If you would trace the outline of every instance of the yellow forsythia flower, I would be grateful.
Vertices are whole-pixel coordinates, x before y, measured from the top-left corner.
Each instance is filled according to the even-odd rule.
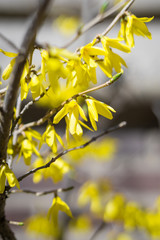
[[[113,52],[111,48],[115,48],[124,52],[128,53],[130,52],[130,48],[127,46],[119,42],[123,40],[122,38],[111,39],[105,36],[101,38],[101,42],[103,47],[105,51],[104,61],[100,60],[97,59],[97,62],[102,71],[109,77],[112,77],[112,73],[113,69],[114,68],[117,73],[118,71],[118,73],[122,71],[121,65],[124,65],[126,68],[127,66],[124,60],[117,54]]]
[[[10,63],[9,63],[5,69],[2,74],[2,78],[5,80],[9,78],[14,66],[17,54],[18,53],[14,53],[3,51],[5,50],[0,49],[0,53],[1,51],[5,56],[13,58]]]
[[[53,224],[57,229],[58,225],[58,215],[59,211],[65,212],[69,217],[72,217],[72,214],[70,209],[68,205],[63,201],[62,200],[59,196],[58,196],[54,198],[52,204],[52,205],[48,212],[48,219],[50,219],[53,223]]]
[[[64,147],[63,141],[62,141],[61,137],[57,134],[53,125],[48,125],[45,132],[43,134],[41,140],[41,144],[40,144],[41,146],[44,141],[45,141],[50,148],[52,149],[53,153],[56,153],[57,151],[57,140],[58,140],[60,144]]]
[[[113,117],[112,113],[110,113],[112,112],[110,111],[115,112],[115,110],[113,108],[106,104],[102,102],[90,97],[91,98],[89,98],[85,100],[87,104],[88,108],[89,117],[92,125],[95,131],[96,129],[97,131],[97,127],[96,122],[98,122],[98,114],[99,114],[109,119],[112,119]]]
[[[92,212],[96,213],[100,213],[102,209],[101,203],[99,190],[97,184],[88,181],[81,187],[80,192],[78,199],[78,202],[79,206],[84,206],[90,203],[90,208]]]
[[[96,73],[96,69],[97,65],[94,66],[96,67],[91,67],[87,64],[81,62],[81,59],[77,59],[79,60],[72,60],[68,61],[66,68],[68,69],[69,75],[67,80],[67,84],[68,86],[70,82],[72,86],[75,87],[78,85],[82,87],[82,86],[86,88],[88,87],[90,82],[94,83],[95,85],[97,82]]]
[[[56,114],[53,120],[53,123],[56,124],[64,117],[67,115],[68,117],[69,130],[72,135],[77,134],[77,135],[81,135],[81,131],[79,121],[79,115],[81,116],[83,120],[87,121],[87,119],[83,110],[78,104],[76,100],[72,99],[69,103],[65,104],[63,108]]]
[[[92,42],[86,45],[80,49],[81,56],[83,59],[87,64],[89,66],[92,68],[98,67],[97,66],[97,64],[94,59],[93,56],[101,55],[105,55],[105,50],[101,48],[93,46],[95,42],[95,38]]]
[[[65,161],[62,159],[60,158],[56,160],[57,161],[53,163],[55,164],[51,164],[49,168],[43,169],[40,170],[34,173],[33,178],[33,182],[36,183],[40,182],[42,179],[42,178],[46,179],[51,178],[54,183],[56,183],[62,180],[65,174],[69,172],[71,170],[71,166]],[[36,159],[37,160],[33,163],[33,167],[35,168],[40,167],[44,165],[51,160],[52,157],[54,157],[51,153],[45,160],[40,157]]]
[[[2,194],[3,193],[5,189],[5,185],[6,179],[7,177],[8,183],[11,186],[9,187],[13,187],[15,186],[20,189],[20,186],[18,181],[15,175],[12,171],[8,166],[6,163],[4,165],[3,163],[0,167],[0,194]]]
[[[37,142],[34,140],[32,139],[34,138],[38,140],[42,139],[41,138],[41,134],[36,131],[32,129],[28,129],[30,130],[24,132],[25,136],[20,136],[20,138],[18,140],[20,148],[20,150],[18,160],[19,160],[21,156],[23,156],[25,164],[28,165],[30,165],[31,161],[31,158],[33,153],[39,157],[40,157],[40,154],[36,147],[37,146]]]
[[[54,22],[54,24],[62,34],[67,35],[73,34],[76,30],[77,29],[80,22],[79,19],[73,16],[69,16],[61,15],[61,16],[57,18]]]
[[[42,236],[47,237],[52,237],[56,235],[56,230],[50,222],[46,215],[44,214],[38,214],[33,216],[28,219],[27,219],[26,223],[27,227],[27,233],[30,234],[34,234],[37,238],[39,235],[40,239]]]
[[[151,33],[149,31],[145,23],[145,22],[149,22],[155,17],[147,18],[148,17],[139,18],[132,14],[124,17],[121,21],[121,27],[118,35],[119,37],[123,37],[126,43],[130,48],[133,47],[134,47],[134,34],[136,34],[138,36],[146,37],[150,39],[152,39]]]
[[[87,215],[81,214],[83,215],[78,216],[76,219],[72,219],[74,220],[70,222],[70,226],[72,230],[77,232],[78,231],[82,232],[86,232],[91,229],[91,225],[92,226],[90,217]]]
[[[133,202],[130,202],[126,203],[126,205],[124,209],[124,226],[126,230],[131,230],[136,228],[137,227],[144,227],[142,226],[146,223],[144,223],[144,217],[145,217],[144,213],[137,204]]]
[[[124,211],[125,204],[125,200],[123,196],[119,194],[117,195],[113,198],[114,199],[109,200],[105,207],[104,215],[104,219],[105,221],[122,220]]]

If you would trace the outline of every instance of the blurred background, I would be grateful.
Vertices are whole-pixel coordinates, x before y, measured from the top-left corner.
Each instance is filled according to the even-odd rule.
[[[146,25],[152,35],[152,40],[145,39],[141,37],[135,37],[135,47],[130,54],[121,54],[128,66],[120,80],[108,88],[96,92],[94,96],[98,99],[104,101],[112,106],[116,111],[113,121],[109,122],[103,118],[99,124],[99,128],[101,132],[109,127],[114,125],[124,120],[127,121],[127,127],[109,135],[115,139],[117,143],[117,148],[116,153],[112,157],[113,161],[107,162],[106,167],[92,163],[92,169],[89,161],[87,168],[85,164],[83,171],[89,170],[88,178],[94,176],[102,175],[110,179],[115,189],[124,193],[129,200],[134,200],[147,207],[152,207],[156,198],[159,194],[160,184],[160,123],[160,79],[159,75],[160,63],[159,59],[160,53],[159,41],[160,39],[160,24],[159,20],[160,12],[160,0],[136,0],[130,10],[138,17],[150,17],[155,16],[154,20]],[[100,0],[55,0],[50,8],[49,15],[39,32],[37,38],[37,43],[48,43],[53,46],[61,47],[71,39],[75,29],[95,17],[104,1]],[[18,47],[19,47],[30,20],[29,16],[34,12],[39,0],[0,0],[0,34],[2,34],[12,41]],[[34,213],[35,209],[50,205],[51,201],[48,197],[38,198],[33,196],[19,195],[17,201],[17,196],[13,195],[7,202],[7,213],[9,219],[22,221],[27,217]],[[92,28],[71,45],[68,49],[73,51],[79,47],[88,43],[98,34],[104,31],[115,15],[112,15],[110,18]],[[68,34],[59,28],[59,24],[56,19],[63,15],[76,18],[75,25],[73,26],[68,25]],[[33,106],[24,116],[25,121],[32,121],[38,119],[47,109],[40,110],[40,106]],[[13,52],[15,51],[0,35],[0,48],[4,50]],[[8,58],[0,54],[0,68],[2,73],[4,68],[9,62]],[[18,239],[28,239],[28,237],[23,235],[23,230],[19,227],[14,228]],[[119,22],[109,33],[108,37],[116,37],[120,27]],[[50,182],[37,185],[34,189],[49,188],[54,185]],[[21,184],[22,188],[28,188],[32,184],[29,178]],[[23,163],[20,163],[21,168],[15,170],[18,177],[24,172]],[[101,72],[97,72],[97,78],[103,82],[107,80]],[[113,5],[113,1],[109,1],[109,8]],[[39,59],[35,57],[35,62],[39,64]],[[141,239],[148,239],[147,237],[141,236]]]

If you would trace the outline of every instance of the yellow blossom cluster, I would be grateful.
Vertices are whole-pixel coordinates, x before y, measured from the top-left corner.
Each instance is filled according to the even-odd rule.
[[[31,165],[32,155],[34,154],[38,157],[31,166],[37,168],[44,166],[40,171],[35,171],[33,178],[33,183],[38,183],[42,178],[46,179],[51,178],[55,184],[62,180],[64,175],[72,169],[70,165],[60,158],[48,167],[45,166],[58,150],[58,142],[64,149],[67,145],[71,147],[70,135],[76,139],[81,140],[83,133],[83,127],[91,131],[97,131],[97,124],[100,115],[110,120],[116,111],[109,105],[90,96],[86,95],[85,91],[90,86],[98,83],[96,73],[98,66],[112,83],[114,72],[119,73],[123,72],[122,66],[127,67],[127,64],[121,56],[114,51],[118,50],[126,53],[130,53],[135,44],[134,41],[134,35],[142,36],[151,39],[151,34],[145,24],[145,22],[149,22],[154,18],[138,18],[134,15],[126,12],[121,20],[121,27],[118,36],[112,39],[107,36],[101,35],[97,36],[91,43],[81,47],[74,53],[67,50],[49,46],[44,49],[40,49],[41,61],[40,67],[37,67],[32,63],[34,51],[27,57],[20,81],[21,95],[21,100],[26,99],[30,91],[33,101],[44,94],[52,103],[52,99],[47,96],[51,95],[54,102],[55,114],[48,118],[48,123],[45,130],[42,135],[36,131],[31,129],[26,129],[17,136],[17,142],[13,147],[13,136],[10,138],[8,146],[8,154],[13,156],[18,155],[18,160],[22,155],[26,165]],[[159,222],[160,213],[159,209],[154,212],[143,211],[139,206],[131,202],[127,202],[125,198],[121,195],[117,195],[112,198],[104,205],[102,203],[101,192],[108,194],[109,188],[101,190],[97,184],[92,182],[87,182],[81,187],[78,202],[80,206],[90,205],[91,212],[102,218],[105,222],[116,221],[123,222],[126,229],[132,229],[141,227],[149,232],[154,236],[160,235],[159,227]],[[29,229],[44,233],[48,236],[57,234],[58,226],[58,217],[59,211],[66,213],[69,217],[73,217],[69,207],[56,193],[46,218],[40,215],[30,220],[29,225]],[[20,188],[19,183],[16,177],[5,161],[0,162],[0,194],[4,192],[6,179],[10,187],[16,187]],[[2,76],[3,80],[7,80],[10,76],[16,62],[17,54],[4,51],[0,48],[0,52],[12,59],[8,66],[4,70]],[[56,125],[64,118],[66,125],[66,136],[67,144],[56,131]],[[39,151],[43,144],[47,144],[50,149],[51,153],[46,159]],[[50,228],[50,223],[53,223],[53,229]],[[99,150],[99,154],[106,146]],[[89,92],[92,92],[94,88],[91,88]],[[42,228],[37,225],[43,225]]]

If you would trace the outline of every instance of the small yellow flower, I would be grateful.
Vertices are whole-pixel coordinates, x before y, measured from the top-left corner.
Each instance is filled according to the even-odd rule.
[[[52,221],[54,226],[57,227],[58,227],[58,215],[59,211],[61,211],[65,213],[70,217],[72,218],[72,214],[70,209],[68,205],[63,201],[62,200],[61,198],[57,196],[57,197],[54,198],[52,204],[52,205],[48,212],[48,219],[52,219],[50,220]]]
[[[79,115],[81,116],[83,120],[87,121],[87,119],[83,110],[78,104],[76,100],[72,99],[69,103],[65,104],[63,108],[56,114],[54,118],[53,123],[56,124],[64,117],[67,115],[68,117],[69,130],[72,136],[73,135],[75,134],[80,135],[81,133],[79,123]]]
[[[54,24],[62,34],[68,36],[66,35],[70,35],[72,34],[77,30],[78,26],[80,23],[79,19],[73,16],[69,16],[61,15],[61,16],[57,18],[54,22]]]
[[[112,119],[113,117],[112,113],[110,113],[112,112],[110,111],[115,112],[115,110],[113,108],[106,104],[102,102],[90,97],[91,98],[86,99],[86,101],[88,108],[89,117],[92,125],[95,131],[96,129],[97,131],[97,127],[96,122],[98,122],[98,114],[99,114],[109,119]]]
[[[71,167],[67,162],[60,158],[59,158],[52,164],[51,164],[49,168],[43,169],[40,170],[34,173],[33,178],[33,182],[36,183],[40,182],[44,177],[45,181],[46,179],[51,178],[54,183],[57,183],[63,179],[64,175],[68,173],[71,169]],[[41,157],[37,158],[35,162],[33,163],[33,167],[35,168],[40,167],[44,165],[48,162],[49,162],[52,157],[55,155],[51,154],[45,159],[44,159]]]
[[[124,52],[128,53],[130,52],[130,48],[127,46],[119,42],[123,40],[124,39],[120,38],[111,39],[105,36],[101,38],[101,42],[103,47],[105,51],[105,55],[104,60],[98,60],[97,58],[97,62],[102,71],[109,77],[112,77],[112,73],[113,69],[114,68],[117,73],[118,71],[118,73],[122,71],[121,66],[122,65],[124,65],[126,68],[127,66],[124,60],[117,54],[113,52],[111,48],[115,48]]]
[[[81,187],[80,192],[78,199],[78,202],[79,206],[84,206],[90,203],[90,208],[92,212],[96,213],[100,213],[102,209],[100,197],[100,195],[97,184],[88,181]]]
[[[41,138],[41,135],[37,131],[30,129],[29,130],[24,132],[25,136],[20,136],[18,140],[20,148],[20,150],[18,160],[19,160],[21,156],[23,156],[25,164],[28,165],[30,165],[31,161],[31,158],[33,153],[39,157],[40,157],[40,154],[36,147],[37,146],[37,142],[31,138],[34,138],[38,140],[42,139]]]
[[[6,163],[4,165],[3,163],[0,167],[0,194],[2,194],[3,193],[5,189],[5,185],[6,179],[7,177],[8,182],[10,186],[10,187],[14,187],[15,186],[20,189],[20,186],[18,181],[15,175],[12,171],[8,166]]]
[[[57,134],[53,125],[48,125],[46,129],[46,130],[42,136],[41,142],[41,146],[44,141],[45,141],[50,148],[52,149],[53,153],[56,153],[57,151],[57,140],[58,140],[60,144],[64,147],[63,141],[62,141],[61,137]]]
[[[57,234],[57,229],[54,228],[52,224],[50,224],[50,222],[46,214],[38,214],[33,216],[28,219],[27,220],[26,225],[27,223],[27,233],[31,234],[32,236],[34,232],[34,234],[38,240],[38,238],[46,237],[53,239],[53,235],[55,237]]]
[[[146,37],[150,39],[152,39],[151,33],[149,31],[145,23],[145,22],[149,22],[155,17],[147,18],[148,17],[139,18],[132,14],[133,15],[128,15],[124,17],[121,21],[121,27],[118,35],[119,37],[123,37],[126,43],[130,48],[134,47],[135,43],[134,42],[134,34],[138,36]]]
[[[123,196],[124,195],[117,194],[117,195],[112,198],[114,199],[110,199],[107,203],[105,207],[104,214],[104,220],[108,222],[109,221],[118,220],[122,220],[124,213],[125,204],[125,200]]]
[[[5,80],[9,78],[14,66],[16,58],[18,54],[17,53],[7,52],[1,49],[0,48],[0,52],[4,54],[5,56],[13,58],[10,63],[9,63],[5,69],[2,74],[2,78]]]
[[[83,47],[81,47],[80,52],[83,59],[87,64],[89,66],[92,68],[93,68],[97,67],[97,63],[95,61],[93,57],[96,56],[101,55],[105,55],[105,51],[104,49],[93,46],[95,42],[95,38],[92,42]]]
[[[75,87],[78,85],[81,86],[88,87],[90,82],[94,83],[95,84],[97,83],[96,72],[96,67],[91,67],[85,63],[83,64],[80,59],[76,60],[70,60],[67,64],[67,69],[69,70],[70,74],[67,80],[67,84],[71,83],[72,86]]]

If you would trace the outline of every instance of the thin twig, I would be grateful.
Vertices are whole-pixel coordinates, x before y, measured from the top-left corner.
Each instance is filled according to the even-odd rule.
[[[43,94],[39,94],[41,95],[39,96],[33,100],[32,100],[26,104],[19,114],[16,118],[15,122],[13,124],[10,135],[11,136],[14,130],[16,125],[22,116],[33,104],[41,99],[45,94],[45,92],[41,93]],[[49,86],[45,89],[46,93],[50,88],[50,86]]]
[[[0,38],[4,40],[6,43],[7,41],[7,44],[11,46],[13,48],[18,52],[19,52],[19,50],[17,46],[9,39],[1,33],[0,34]]]
[[[9,135],[12,117],[13,113],[13,109],[15,105],[16,100],[19,87],[19,84],[23,69],[28,55],[34,44],[37,31],[43,21],[45,16],[45,12],[51,0],[42,0],[39,5],[37,11],[36,11],[27,31],[22,42],[18,56],[16,57],[16,61],[13,72],[11,76],[11,77],[8,89],[6,93],[3,105],[2,114],[1,112],[0,133],[0,161],[2,161],[2,159],[6,159],[7,146],[9,138]]]
[[[100,85],[84,91],[79,94],[77,94],[77,96],[81,96],[81,95],[90,93],[91,92],[96,91],[103,88],[108,86],[112,84],[113,83],[118,80],[123,73],[121,72],[116,74],[111,78],[111,79],[104,83]]]
[[[63,46],[62,47],[62,48],[66,48],[68,47],[77,40],[80,36],[93,27],[97,24],[101,22],[108,17],[120,9],[127,1],[124,1],[117,4],[117,5],[111,8],[106,12],[101,14],[99,14],[93,19],[89,22],[79,29],[78,30],[74,37],[66,44]]]
[[[93,234],[90,239],[91,240],[95,239],[95,238],[99,232],[103,229],[106,224],[104,221],[102,221]]]
[[[24,226],[24,222],[20,222],[7,220],[8,223],[13,225],[20,226]]]
[[[72,185],[71,187],[65,188],[61,188],[48,191],[38,192],[35,191],[22,189],[18,190],[13,190],[9,192],[9,194],[22,193],[32,194],[38,197],[40,196],[49,195],[47,194],[57,193],[69,191],[73,189],[74,188]]]
[[[35,168],[29,171],[23,175],[18,178],[18,180],[19,182],[23,180],[23,179],[36,172],[39,170],[44,169],[50,167],[50,165],[56,161],[56,160],[70,152],[74,151],[75,150],[82,149],[86,147],[90,144],[98,139],[103,136],[107,134],[123,127],[126,126],[126,122],[124,121],[115,126],[110,128],[104,132],[100,134],[95,137],[92,138],[88,141],[82,145],[73,148],[67,149],[58,154],[56,157],[52,158],[49,162],[44,165],[41,166],[37,168]],[[12,187],[8,187],[9,190]]]
[[[104,36],[108,33],[119,20],[123,15],[125,12],[126,11],[128,10],[130,6],[134,3],[135,0],[130,0],[123,8],[116,16],[111,23],[107,28],[102,34]]]

